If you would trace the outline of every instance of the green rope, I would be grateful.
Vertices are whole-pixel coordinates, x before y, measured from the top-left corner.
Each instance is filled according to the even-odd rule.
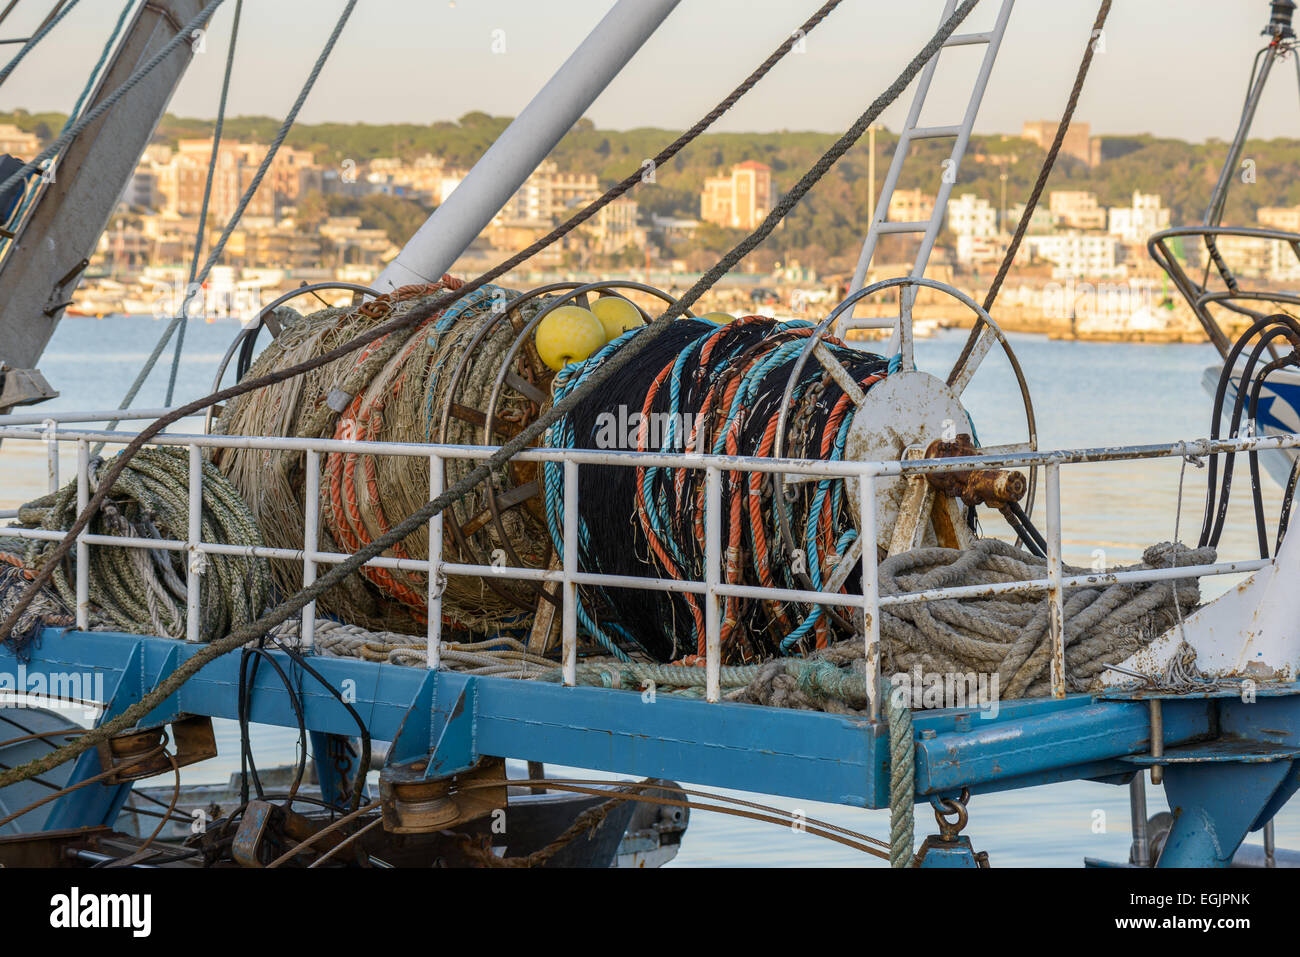
[[[186,637],[187,553],[168,550],[96,545],[89,549],[89,595],[93,625],[133,633],[152,633],[178,638]],[[142,451],[120,475],[90,532],[141,538],[186,539],[189,519],[188,455],[184,449],[165,447]],[[214,554],[205,556],[205,569],[198,579],[203,611],[200,630],[201,640],[211,640],[253,620],[269,601],[272,589],[266,560]],[[200,534],[203,541],[259,546],[264,543],[247,506],[234,488],[214,466],[204,461]],[[75,481],[19,509],[19,523],[51,530],[66,530],[77,515]],[[76,608],[75,562],[61,562],[54,568],[53,588],[67,607]],[[28,540],[23,562],[30,567],[41,568],[56,543],[42,540]],[[90,468],[92,486],[106,472],[108,464],[95,461]]]
[[[881,690],[889,730],[890,762],[890,867],[903,868],[909,866],[914,854],[915,751],[911,713],[892,693],[892,686],[882,681]]]

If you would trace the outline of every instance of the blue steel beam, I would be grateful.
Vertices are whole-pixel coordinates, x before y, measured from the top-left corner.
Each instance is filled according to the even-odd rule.
[[[657,776],[804,799],[877,808],[889,805],[885,728],[856,717],[657,696],[650,700],[635,692],[461,675],[348,659],[319,657],[312,665],[353,703],[377,741],[395,741],[390,762],[417,760],[442,743],[431,764],[437,773],[450,772],[484,755],[511,757],[617,773]],[[954,792],[967,785],[980,792],[1124,772],[1115,759],[1150,750],[1149,718],[1145,704],[1075,695],[1062,700],[1040,699],[1003,703],[996,717],[986,721],[975,708],[916,713],[918,797]],[[138,699],[201,647],[163,638],[46,629],[26,666],[29,674],[96,671],[104,675],[112,714]],[[185,713],[236,719],[239,656],[232,653],[210,663],[150,715],[141,727],[163,723]],[[326,689],[281,658],[286,672],[296,676],[307,727],[318,734],[355,735],[355,721]],[[250,697],[252,721],[295,728],[295,712],[273,668],[260,668]],[[1165,704],[1167,746],[1211,734],[1207,701]],[[17,658],[0,648],[0,673],[18,668]],[[459,704],[454,728],[448,720]]]
[[[1127,701],[1098,701],[1089,695],[1074,695],[1054,701],[1056,706],[1017,711],[1003,707],[993,720],[977,718],[954,723],[952,715],[940,715],[935,722],[939,727],[961,725],[943,733],[933,733],[928,712],[914,716],[916,743],[916,788],[918,795],[944,795],[968,787],[974,792],[1000,790],[1007,781],[1021,787],[1084,776],[1093,777],[1119,770],[1096,765],[1084,774],[1082,766],[1151,750],[1150,713],[1146,703]],[[1167,747],[1211,735],[1212,703],[1202,698],[1188,701],[1166,701],[1164,707],[1164,739]],[[978,715],[978,709],[962,709],[968,715]]]

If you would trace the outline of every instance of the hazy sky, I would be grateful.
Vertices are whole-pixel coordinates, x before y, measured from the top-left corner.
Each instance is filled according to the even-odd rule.
[[[473,109],[515,115],[613,3],[606,0],[362,0],[300,117],[302,121],[426,122],[457,117]],[[1148,132],[1194,140],[1229,136],[1268,11],[1267,0],[1117,0],[1076,117],[1104,134]],[[587,113],[601,128],[683,127],[707,110],[813,10],[820,0],[683,0],[677,10]],[[807,40],[805,54],[790,56],[716,127],[723,130],[842,129],[889,83],[936,27],[943,0],[846,0]],[[977,124],[977,132],[1018,132],[1023,119],[1058,118],[1097,7],[1096,0],[1018,0]],[[344,0],[245,0],[230,113],[280,115],[289,107]],[[0,108],[69,109],[125,0],[83,0],[0,88]],[[204,55],[198,55],[170,105],[175,114],[213,116],[235,0],[227,0],[214,19]],[[980,47],[945,52],[923,122],[951,123],[960,118]],[[1254,128],[1259,136],[1300,136],[1300,97],[1293,62],[1277,69]],[[20,36],[49,9],[50,0],[21,0],[0,36]],[[992,20],[999,0],[984,0],[961,30],[980,29]],[[910,93],[883,117],[891,128],[899,127]],[[495,30],[504,30],[505,53],[490,52]]]

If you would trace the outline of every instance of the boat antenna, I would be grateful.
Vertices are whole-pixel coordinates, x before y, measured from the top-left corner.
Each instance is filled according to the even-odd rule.
[[[1292,25],[1292,19],[1296,4],[1291,0],[1271,0],[1271,11],[1270,22],[1263,32],[1263,35],[1271,36],[1276,40],[1293,39],[1295,35]]]
[[[1270,20],[1261,34],[1269,38],[1268,44],[1257,53],[1238,127],[1209,203],[1205,217],[1205,226],[1218,226],[1222,219],[1228,188],[1236,171],[1264,88],[1275,61],[1294,51],[1296,39],[1292,24],[1293,15],[1296,5],[1294,0],[1271,0]],[[1297,61],[1297,75],[1300,80],[1300,57]]]

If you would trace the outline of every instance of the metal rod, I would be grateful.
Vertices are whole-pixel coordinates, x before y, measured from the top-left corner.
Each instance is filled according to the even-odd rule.
[[[1134,865],[1140,867],[1151,867],[1148,839],[1146,793],[1144,776],[1140,771],[1133,776],[1129,784],[1129,791],[1132,840],[1130,858]]]
[[[76,549],[76,623],[79,630],[89,630],[89,547],[86,541],[86,529],[77,538]],[[89,445],[87,440],[83,439],[77,442],[77,505],[79,514],[85,511],[90,498],[89,487]]]
[[[578,566],[579,528],[578,497],[578,462],[566,461],[564,465],[564,523],[563,532],[564,552],[562,564],[562,648],[564,685],[576,686],[577,622],[577,607],[578,603],[577,586],[574,577]]]
[[[1151,736],[1151,756],[1157,759],[1163,756],[1164,746],[1164,734],[1163,725],[1162,702],[1160,698],[1150,698],[1148,701],[1150,714]],[[1153,764],[1150,769],[1152,785],[1161,785],[1163,778],[1163,767],[1159,764]]]
[[[1248,92],[1238,126],[1210,200],[1205,216],[1205,225],[1217,225],[1221,220],[1227,192],[1249,133],[1263,90],[1277,54],[1270,46],[1261,58],[1261,62],[1253,84]]]
[[[427,665],[430,670],[437,670],[440,666],[441,640],[442,598],[443,591],[441,570],[443,538],[443,516],[440,512],[429,521],[428,540],[429,568],[427,574]],[[444,460],[436,453],[430,456],[430,483],[429,494],[431,501],[443,493],[445,479]]]
[[[59,489],[59,451],[57,433],[57,424],[53,419],[47,418],[42,422],[47,434],[46,442],[47,447],[48,492],[53,493]]]
[[[876,541],[877,537],[876,493],[874,476],[864,471],[859,481],[859,504],[860,520],[859,539],[871,545],[862,547],[861,571],[862,585],[862,606],[864,617],[864,629],[866,680],[870,721],[879,721],[881,712],[880,690],[880,604]]]
[[[187,630],[187,641],[197,643],[200,639],[200,618],[201,578],[205,557],[200,547],[202,536],[202,453],[199,446],[191,444],[189,448],[189,485],[188,490],[189,508],[187,542],[188,555],[186,600],[187,612],[186,624]]]
[[[672,11],[680,0],[619,0],[540,91],[507,128],[374,282],[382,293],[406,284],[434,281],[444,274],[479,234]]]
[[[1247,561],[1148,569],[1116,573],[1069,576],[1062,579],[1063,589],[1249,573],[1274,564],[1272,558]],[[880,596],[880,608],[923,602],[1045,592],[1052,586],[1048,578],[937,589]],[[862,597],[827,591],[775,588],[719,583],[716,588],[718,596],[817,604],[840,607],[861,607]],[[575,571],[572,579],[579,586],[634,588],[653,591],[705,594],[709,590],[706,582]],[[442,562],[442,576],[479,577],[490,575],[542,583],[564,581],[563,571],[523,567],[467,564]],[[238,557],[301,561],[307,556],[305,550],[203,542],[199,543],[201,552]],[[86,544],[152,550],[187,551],[185,541],[84,534]],[[428,561],[377,556],[364,563],[366,567],[376,567],[427,574],[432,566]],[[65,531],[8,527],[4,533],[13,538],[58,541],[67,536]],[[351,556],[346,553],[316,551],[309,557],[318,564],[339,564]]]
[[[80,422],[109,422],[115,419],[120,421],[148,419],[153,420],[172,412],[175,408],[158,408],[152,409],[118,410],[111,411],[101,410],[83,410],[55,411],[43,413],[21,413],[0,415],[0,426],[10,426],[34,424]]]
[[[1059,465],[1053,462],[1045,466],[1047,527],[1046,532],[1048,559],[1048,577],[1049,629],[1052,653],[1051,662],[1051,681],[1053,697],[1062,698],[1066,693],[1066,688],[1061,544]]]
[[[572,460],[581,464],[700,469],[715,465],[725,471],[746,471],[849,478],[858,476],[865,466],[878,476],[890,476],[958,472],[978,468],[1002,468],[1126,461],[1300,448],[1300,433],[1213,439],[1193,439],[1159,444],[1011,452],[946,458],[871,462],[832,461],[748,456],[727,456],[697,453],[668,454],[631,451],[534,448],[520,452],[513,461],[528,462],[562,462]],[[179,434],[157,434],[148,444],[158,446],[259,449],[291,451],[313,449],[323,452],[428,457],[431,444],[286,437]],[[113,445],[127,445],[135,434],[95,430],[58,430],[59,441],[73,441],[81,438]],[[495,446],[437,445],[438,452],[446,458],[480,461],[487,460],[500,449]],[[45,440],[44,430],[0,426],[0,438]]]
[[[314,556],[318,547],[319,532],[320,466],[320,452],[308,451],[305,458],[304,519],[303,586],[307,587],[314,583],[317,577],[317,562]],[[314,647],[314,632],[316,603],[313,599],[301,611],[301,630],[302,642],[308,647]]]
[[[721,582],[721,470],[716,467],[706,468],[705,548],[705,613],[706,642],[705,653],[706,675],[706,701],[718,702],[721,696],[720,685],[720,669],[721,665],[720,634],[721,626],[718,587]]]

